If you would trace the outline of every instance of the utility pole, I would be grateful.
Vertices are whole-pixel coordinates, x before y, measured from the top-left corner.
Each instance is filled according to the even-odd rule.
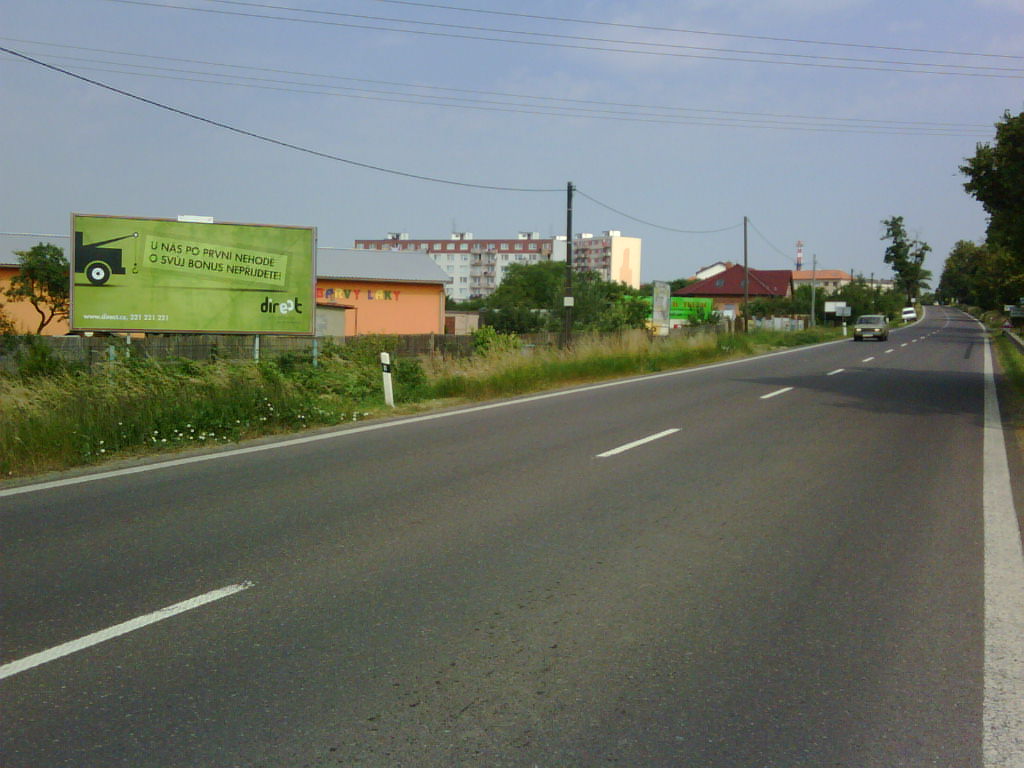
[[[749,279],[748,256],[748,217],[744,214],[743,223],[743,245],[744,267],[744,294],[743,317],[743,327],[744,333],[748,332],[749,326],[749,313],[748,309],[749,299]]]
[[[812,268],[811,301],[811,313],[810,324],[812,327],[816,325],[815,316],[815,304],[816,282],[816,262],[817,264],[816,254],[812,254]]]
[[[572,333],[574,300],[572,280],[573,266],[572,261],[573,199],[574,185],[571,181],[567,183],[566,251],[566,266],[565,287],[563,301],[563,314],[562,347],[568,349],[572,343]]]

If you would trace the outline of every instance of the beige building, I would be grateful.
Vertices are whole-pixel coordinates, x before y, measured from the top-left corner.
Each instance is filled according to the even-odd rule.
[[[792,276],[794,289],[804,285],[815,285],[816,289],[829,294],[835,292],[852,281],[852,276],[845,271],[837,270],[817,269],[819,270],[794,270]]]
[[[591,270],[597,272],[604,280],[624,283],[634,288],[640,288],[640,281],[642,250],[642,238],[624,237],[619,230],[608,230],[597,236],[590,233],[579,233],[573,237],[572,258],[574,267],[579,270]],[[565,260],[565,240],[560,238],[555,241],[552,256],[553,260]]]

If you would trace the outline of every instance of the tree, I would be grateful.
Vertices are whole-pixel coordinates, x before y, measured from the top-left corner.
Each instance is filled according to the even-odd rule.
[[[558,317],[561,309],[566,266],[564,262],[545,261],[530,265],[516,264],[510,265],[498,288],[484,301],[481,322],[503,333],[528,333],[540,330],[547,324],[553,311]]]
[[[646,324],[648,313],[647,304],[632,300],[637,292],[622,283],[603,280],[597,272],[587,270],[574,273],[573,292],[575,301],[574,314],[574,326],[582,330],[593,330],[601,332],[610,332],[628,328],[643,328]]]
[[[549,261],[528,265],[511,265],[494,293],[485,300],[480,322],[504,333],[528,333],[543,329],[560,330],[562,326],[566,263]],[[573,272],[574,327],[583,330],[611,331],[627,327],[644,327],[647,315],[647,306],[626,298],[638,293],[624,284],[602,280],[598,272],[583,270]]]
[[[0,302],[0,336],[11,336],[17,333],[13,319],[8,315],[3,304]]]
[[[1017,258],[1024,258],[1024,112],[1014,116],[1006,110],[1001,121],[996,123],[995,144],[978,144],[975,156],[959,168],[969,179],[964,184],[964,189],[981,203],[989,217],[987,240],[989,244],[1006,248]]]
[[[523,306],[546,309],[561,305],[561,298],[564,288],[566,266],[564,262],[542,261],[532,265],[516,264],[509,266],[500,284],[486,301],[487,306],[493,308],[515,306]]]
[[[986,309],[992,309],[1015,303],[1024,293],[1024,274],[1015,269],[1013,256],[1008,249],[988,244],[979,245],[969,241],[958,241],[945,262],[938,289],[940,300],[957,302]]]
[[[850,309],[852,319],[864,314],[883,314],[890,317],[896,317],[904,303],[901,294],[894,291],[885,291],[876,285],[872,285],[861,275],[828,297],[829,300],[844,301]]]
[[[69,309],[69,264],[63,253],[63,249],[55,245],[40,243],[28,250],[14,252],[19,258],[19,273],[12,278],[5,295],[14,300],[28,300],[41,318],[35,334],[41,334],[43,329],[54,319],[67,319]]]
[[[952,302],[974,306],[982,306],[978,298],[977,278],[980,267],[985,258],[984,247],[962,239],[955,244],[944,264],[937,291],[941,301]]]
[[[927,282],[931,277],[931,271],[924,269],[923,264],[927,253],[931,251],[930,246],[923,242],[909,239],[901,216],[895,216],[881,222],[886,228],[885,235],[880,239],[892,241],[885,251],[884,262],[893,267],[895,288],[904,294],[908,305],[913,304],[922,290],[930,287]]]
[[[1024,112],[1014,116],[1006,110],[1001,121],[996,123],[995,144],[978,144],[975,156],[959,168],[969,179],[964,184],[964,189],[981,203],[989,218],[986,234],[986,259],[987,269],[980,272],[982,278],[990,283],[994,280],[1005,289],[995,291],[996,296],[983,293],[977,305],[990,308],[1001,303],[1014,303],[1024,292]]]

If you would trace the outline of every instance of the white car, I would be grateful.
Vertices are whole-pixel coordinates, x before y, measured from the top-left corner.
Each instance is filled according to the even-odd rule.
[[[912,322],[917,320],[917,314],[915,308],[911,306],[902,308],[902,320],[905,322]]]

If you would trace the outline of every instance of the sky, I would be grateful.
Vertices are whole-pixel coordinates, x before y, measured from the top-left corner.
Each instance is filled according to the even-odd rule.
[[[71,213],[164,218],[185,214],[211,216],[220,221],[316,227],[320,247],[345,247],[392,232],[445,240],[453,230],[496,239],[527,230],[549,236],[566,233],[567,183],[573,183],[573,232],[617,231],[643,239],[642,281],[684,278],[714,261],[743,261],[743,219],[748,216],[748,257],[751,268],[793,269],[796,241],[804,242],[805,264],[886,278],[882,219],[902,215],[910,235],[929,244],[934,288],[947,255],[958,240],[983,241],[986,219],[980,204],[964,192],[960,165],[994,135],[994,122],[1024,108],[1024,0],[416,0],[0,0],[0,48],[0,87],[0,263],[47,234],[68,234]]]

